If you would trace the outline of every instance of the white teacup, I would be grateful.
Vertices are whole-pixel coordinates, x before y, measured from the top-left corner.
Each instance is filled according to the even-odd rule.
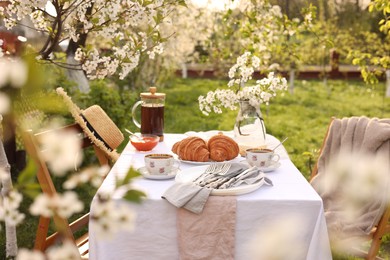
[[[175,165],[176,163],[179,168],[179,161],[175,160],[173,156],[169,154],[149,154],[144,157],[145,162],[145,166],[149,173],[153,175],[166,175],[170,173]]]
[[[276,163],[280,160],[280,156],[277,154],[275,154],[273,150],[262,148],[264,149],[252,148],[246,150],[246,161],[247,161],[249,165],[253,166],[262,167],[268,167],[272,164]]]

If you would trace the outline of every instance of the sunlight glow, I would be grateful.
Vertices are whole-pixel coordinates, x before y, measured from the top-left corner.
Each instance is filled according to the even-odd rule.
[[[235,8],[237,5],[239,1],[237,0],[231,1],[233,0],[192,0],[193,3],[197,6],[203,8],[207,8],[220,11],[221,10],[225,10],[229,8]]]
[[[53,2],[48,1],[45,7],[45,11],[50,15],[54,17],[58,16],[57,15],[56,9],[55,8],[53,4],[51,3]]]

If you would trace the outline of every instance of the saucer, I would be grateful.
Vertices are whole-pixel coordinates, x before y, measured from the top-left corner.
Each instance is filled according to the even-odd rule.
[[[270,172],[275,170],[281,166],[281,163],[279,162],[272,162],[269,166],[265,167],[258,167],[261,171],[266,172]]]
[[[138,170],[144,178],[156,180],[164,180],[174,178],[179,170],[179,168],[174,166],[172,169],[172,171],[166,175],[162,175],[150,174],[145,166],[138,169]]]

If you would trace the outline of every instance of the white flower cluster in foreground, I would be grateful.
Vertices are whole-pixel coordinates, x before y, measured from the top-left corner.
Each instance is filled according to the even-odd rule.
[[[20,193],[15,190],[11,190],[8,194],[4,194],[3,196],[0,196],[0,221],[4,221],[8,223],[9,225],[14,226],[18,225],[20,223],[24,220],[25,216],[24,214],[20,213],[18,209],[23,198],[23,197]],[[6,172],[4,169],[0,168],[0,183],[3,183],[7,178],[8,180],[10,176]]]
[[[295,260],[306,259],[306,249],[305,234],[302,230],[302,227],[308,225],[307,216],[295,212],[287,215],[279,216],[275,216],[274,218],[266,219],[262,222],[263,227],[256,231],[254,236],[249,242],[247,246],[248,254],[250,257],[247,259],[267,259],[280,260],[284,259]]]
[[[31,214],[39,216],[40,215],[46,217],[51,217],[55,215],[58,215],[64,218],[68,218],[74,214],[82,211],[84,207],[83,203],[77,198],[77,193],[70,191],[68,191],[62,194],[57,194],[53,196],[49,196],[48,194],[43,193],[37,196],[34,201],[30,208]]]
[[[41,252],[36,250],[20,249],[18,254],[16,260],[78,260],[80,259],[80,255],[77,248],[72,241],[65,241],[62,245],[49,248],[49,249],[46,256]]]
[[[333,249],[344,253],[349,252],[353,248],[359,248],[366,239],[360,236],[352,236],[345,237],[344,230],[356,225],[357,219],[361,224],[367,215],[373,213],[372,209],[378,206],[385,207],[390,201],[389,178],[389,170],[390,165],[388,157],[384,156],[359,153],[348,151],[344,151],[339,154],[335,155],[330,159],[319,183],[320,191],[323,197],[337,196],[337,201],[332,199],[332,205],[327,213],[330,218],[337,217],[337,222],[328,223],[328,228],[332,241]]]
[[[236,63],[229,71],[229,78],[231,79],[228,84],[229,89],[211,91],[207,93],[206,97],[202,96],[198,98],[200,110],[206,115],[212,112],[222,114],[222,108],[233,110],[235,110],[240,101],[248,101],[253,106],[258,106],[263,103],[268,105],[271,98],[276,96],[277,91],[283,91],[288,88],[286,78],[277,77],[273,72],[269,73],[267,77],[256,81],[256,84],[249,86],[243,86],[247,81],[252,79],[252,76],[255,70],[259,68],[260,64],[260,59],[249,52],[245,52],[242,56],[238,57]],[[236,86],[236,90],[232,89]]]
[[[82,145],[82,141],[75,131],[70,131],[64,132],[58,131],[53,131],[46,134],[45,137],[41,139],[42,150],[43,148],[42,154],[53,174],[60,176],[64,176],[68,170],[76,169],[82,161],[83,155],[81,149]]]
[[[95,201],[94,212],[91,212],[90,225],[93,225],[93,229],[96,230],[98,236],[102,238],[109,239],[115,234],[121,230],[133,231],[135,226],[135,222],[136,216],[135,212],[129,206],[124,203],[117,203],[113,200],[111,196],[106,194],[99,194],[99,199]]]
[[[324,194],[330,194],[337,193],[340,198],[338,201],[340,208],[343,209],[343,218],[345,222],[354,222],[357,217],[361,215],[362,206],[370,202],[377,202],[382,201],[388,203],[390,200],[390,191],[388,188],[388,175],[389,159],[384,157],[355,153],[351,153],[348,151],[335,156],[331,159],[320,185],[323,190]]]
[[[8,95],[1,91],[1,88],[9,86],[15,88],[21,88],[26,83],[28,74],[28,70],[26,64],[22,60],[15,58],[12,59],[3,57],[3,53],[1,47],[2,42],[0,42],[0,114],[6,114],[9,112],[11,105],[11,101]]]
[[[64,189],[73,189],[82,184],[86,183],[90,183],[93,187],[98,188],[102,183],[105,177],[108,173],[110,169],[108,165],[105,165],[100,167],[98,166],[89,167],[81,171],[74,174],[67,179],[63,185]]]

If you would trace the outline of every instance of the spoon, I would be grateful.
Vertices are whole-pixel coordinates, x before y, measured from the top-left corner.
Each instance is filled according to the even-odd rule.
[[[135,136],[138,140],[139,141],[144,142],[144,140],[140,137],[136,135],[132,132],[129,130],[125,128],[125,131],[129,133],[130,134],[132,135],[130,136]]]
[[[285,142],[288,138],[287,136],[285,139],[280,142],[277,146],[273,148],[273,151],[277,150],[275,149],[277,148]]]

